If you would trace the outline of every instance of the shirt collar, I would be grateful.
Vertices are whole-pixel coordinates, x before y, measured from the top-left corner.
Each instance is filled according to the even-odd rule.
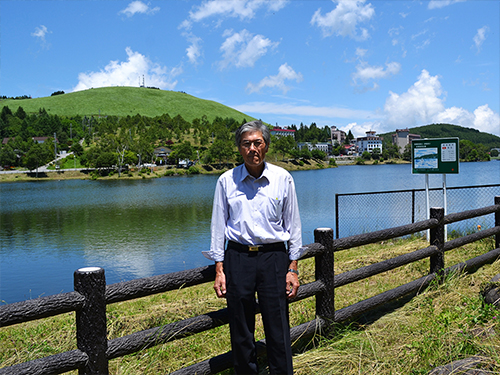
[[[241,173],[240,182],[246,179],[247,177],[252,179],[257,180],[264,177],[265,178],[269,181],[269,176],[268,178],[269,170],[268,165],[264,160],[264,169],[261,175],[258,179],[256,179],[251,175],[249,173],[245,165],[246,164],[242,164],[242,168]]]

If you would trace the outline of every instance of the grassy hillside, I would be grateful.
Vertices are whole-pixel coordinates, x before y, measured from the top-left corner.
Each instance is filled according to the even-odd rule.
[[[186,120],[190,122],[196,118],[201,118],[204,114],[211,121],[218,116],[224,118],[229,117],[239,121],[246,119],[250,121],[255,119],[238,111],[216,102],[202,99],[180,92],[134,87],[105,87],[48,97],[20,100],[6,100],[0,101],[0,107],[7,106],[14,112],[21,106],[28,113],[38,112],[39,108],[45,108],[49,114],[64,116],[85,115],[117,116],[122,117],[129,115],[133,116],[137,114],[153,117],[168,113],[172,118],[179,114]]]
[[[461,140],[468,140],[476,144],[482,144],[489,149],[496,147],[500,147],[500,137],[487,133],[481,132],[475,129],[462,127],[460,126],[448,124],[433,124],[429,125],[411,128],[409,129],[411,134],[419,134],[423,138],[442,138],[457,137]],[[392,142],[392,133],[380,134],[385,141]]]

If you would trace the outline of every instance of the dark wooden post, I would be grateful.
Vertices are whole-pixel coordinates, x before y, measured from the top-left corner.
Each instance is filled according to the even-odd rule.
[[[85,366],[79,370],[79,375],[108,375],[108,361],[106,356],[107,344],[106,309],[106,304],[105,293],[106,285],[104,269],[97,267],[89,267],[78,269],[74,274],[74,290],[85,297],[84,307],[76,312],[77,348],[88,355],[89,360]]]
[[[432,207],[430,210],[430,218],[433,219],[433,218],[438,220],[439,224],[437,227],[430,229],[430,245],[436,246],[439,250],[439,253],[430,257],[430,273],[441,273],[444,269],[444,226],[443,222],[444,216],[444,208],[438,207],[440,208]]]
[[[319,318],[324,320],[325,326],[328,332],[328,327],[333,323],[335,315],[334,296],[334,263],[333,240],[333,229],[329,228],[317,228],[314,232],[315,243],[321,243],[325,248],[325,252],[315,256],[315,274],[316,280],[322,280],[325,286],[325,290],[316,296],[316,314]]]
[[[495,212],[495,225],[496,227],[500,226],[500,211],[496,211],[498,212]],[[496,234],[495,237],[495,248],[500,248],[500,234]],[[494,200],[494,204],[496,205],[500,205],[500,196],[495,196]]]

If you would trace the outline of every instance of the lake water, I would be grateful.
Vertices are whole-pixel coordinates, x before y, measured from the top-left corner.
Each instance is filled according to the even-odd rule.
[[[201,254],[201,250],[208,250],[210,242],[210,221],[214,188],[218,175],[198,175],[194,176],[138,180],[91,181],[85,180],[39,181],[0,184],[0,303],[9,303],[73,290],[73,272],[80,267],[97,266],[105,268],[107,284],[133,279],[183,270],[210,264]],[[411,164],[398,165],[360,166],[344,166],[333,169],[293,172],[297,190],[303,229],[303,244],[313,243],[313,230],[318,227],[335,227],[335,215],[334,198],[336,193],[365,192],[424,188],[425,176],[411,174]],[[461,163],[459,175],[447,175],[447,187],[494,184],[500,183],[500,161],[481,163]],[[430,175],[430,187],[442,187],[442,175]],[[493,196],[487,204],[493,204]]]

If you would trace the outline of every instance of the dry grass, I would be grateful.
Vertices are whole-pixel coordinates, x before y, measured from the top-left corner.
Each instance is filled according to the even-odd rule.
[[[426,374],[434,367],[473,355],[481,355],[488,358],[492,373],[500,373],[498,353],[500,346],[497,330],[497,310],[483,305],[479,295],[480,285],[500,272],[500,262],[482,268],[472,275],[448,277],[441,285],[436,284],[399,309],[366,326],[353,325],[337,327],[333,337],[311,340],[307,351],[297,347],[294,364],[297,375],[314,374]],[[158,326],[223,308],[226,302],[216,298],[211,283],[108,306],[108,339],[126,335],[136,331]],[[131,355],[110,361],[110,374],[150,374],[167,373],[226,352],[230,346],[227,325],[210,331],[162,345]],[[2,367],[76,348],[74,321],[74,312],[60,316],[0,329],[0,362]],[[341,308],[420,277],[428,273],[429,261],[426,260],[336,289],[336,308]],[[365,246],[336,253],[335,270],[337,274],[428,246],[420,237]],[[494,243],[489,239],[446,253],[446,265],[450,266],[492,249]],[[315,319],[315,300],[313,298],[290,305],[291,326]],[[311,258],[300,263],[302,283],[311,282],[314,276],[314,264]],[[258,318],[256,339],[265,337]]]

